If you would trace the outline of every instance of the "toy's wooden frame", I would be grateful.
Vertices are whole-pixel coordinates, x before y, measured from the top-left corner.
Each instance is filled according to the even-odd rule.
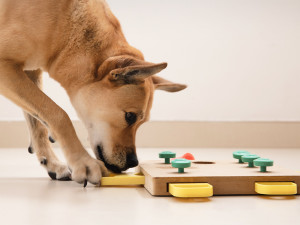
[[[258,193],[255,190],[255,182],[288,182],[294,182],[297,186],[297,193],[300,194],[300,172],[288,170],[277,166],[270,167],[268,172],[260,172],[259,167],[249,168],[244,162],[244,164],[233,162],[210,162],[192,161],[192,165],[190,168],[186,168],[184,173],[178,173],[176,168],[172,168],[171,164],[165,164],[161,161],[155,160],[157,161],[148,161],[140,164],[140,168],[145,177],[145,187],[153,196],[167,196],[171,195],[169,192],[169,183],[210,183],[213,187],[213,195],[253,195]]]

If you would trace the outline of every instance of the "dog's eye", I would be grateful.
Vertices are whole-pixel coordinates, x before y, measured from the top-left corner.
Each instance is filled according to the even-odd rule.
[[[125,115],[125,119],[129,126],[130,125],[131,125],[136,122],[137,118],[137,115],[135,113],[131,112],[126,112]]]

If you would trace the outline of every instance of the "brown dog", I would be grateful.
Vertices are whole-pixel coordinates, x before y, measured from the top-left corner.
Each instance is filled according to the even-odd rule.
[[[50,140],[56,140],[60,143],[69,166],[72,171],[72,179],[80,183],[88,183],[99,184],[102,175],[106,173],[106,167],[116,173],[138,165],[135,147],[135,137],[137,128],[144,122],[148,120],[153,98],[153,91],[157,89],[174,92],[184,89],[185,85],[173,83],[153,75],[167,67],[166,63],[155,64],[144,61],[142,53],[128,44],[122,32],[119,22],[112,13],[104,0],[55,0],[51,1],[39,0],[0,0],[0,93],[24,109],[31,136],[30,152],[34,151],[52,179],[66,180],[70,178],[70,172],[67,166],[59,162],[52,150],[48,138],[48,130],[50,134]],[[51,77],[57,81],[65,88],[76,111],[88,130],[92,147],[98,160],[91,157],[83,147],[78,138],[67,114],[60,107],[41,91],[42,85],[41,70],[48,72]]]

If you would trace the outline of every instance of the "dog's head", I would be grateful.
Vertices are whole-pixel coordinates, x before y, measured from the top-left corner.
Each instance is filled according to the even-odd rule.
[[[149,119],[150,110],[152,105],[154,89],[158,89],[173,92],[179,91],[187,87],[185,85],[173,83],[154,75],[167,67],[167,63],[154,64],[128,56],[109,57],[97,70],[94,80],[80,88],[72,100],[72,102],[79,116],[84,123],[88,131],[91,144],[97,158],[103,161],[108,169],[114,172],[119,172],[138,165],[138,160],[136,155],[135,140],[136,132],[139,126]]]

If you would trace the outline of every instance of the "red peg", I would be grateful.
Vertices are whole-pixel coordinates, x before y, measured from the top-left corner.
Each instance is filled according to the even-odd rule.
[[[194,156],[190,153],[185,153],[185,154],[179,157],[173,158],[170,160],[179,159],[184,159],[191,160],[195,160]]]

